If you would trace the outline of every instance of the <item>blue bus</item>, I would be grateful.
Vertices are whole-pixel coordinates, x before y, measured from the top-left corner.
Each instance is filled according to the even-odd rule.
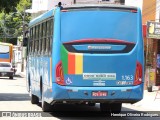
[[[42,101],[42,111],[50,111],[55,103],[70,103],[94,105],[100,102],[100,109],[104,112],[121,112],[122,103],[135,103],[139,101],[143,98],[144,72],[144,60],[142,31],[141,12],[139,8],[120,5],[70,5],[72,6],[61,7],[57,7],[54,9],[47,12],[32,20],[29,25],[28,53],[27,62],[27,87],[31,97],[31,103],[36,104]]]

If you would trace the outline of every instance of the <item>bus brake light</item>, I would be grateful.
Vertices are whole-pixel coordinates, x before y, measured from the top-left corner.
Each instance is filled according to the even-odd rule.
[[[134,85],[138,85],[142,83],[142,66],[138,61],[136,64],[136,70],[134,82]]]
[[[131,10],[132,13],[137,13],[137,10]]]
[[[57,64],[56,69],[56,83],[60,85],[65,85],[64,78],[64,76],[62,66],[62,62],[61,61]]]

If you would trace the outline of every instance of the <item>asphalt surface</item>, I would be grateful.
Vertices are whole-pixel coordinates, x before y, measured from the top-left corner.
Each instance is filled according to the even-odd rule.
[[[123,104],[122,111],[122,113],[117,115],[112,114],[112,117],[100,112],[99,105],[97,103],[95,107],[93,107],[85,105],[76,105],[60,104],[53,107],[54,108],[52,112],[44,113],[41,108],[41,103],[37,105],[32,105],[30,101],[30,97],[26,89],[26,84],[25,77],[16,76],[13,80],[11,80],[7,78],[0,78],[0,116],[4,115],[2,116],[4,117],[0,117],[0,119],[4,119],[2,120],[9,119],[7,120],[18,119],[16,120],[24,119],[29,120],[27,119],[42,120],[40,119],[57,120],[104,120],[111,119],[134,120],[138,120],[136,119],[144,120],[148,119],[150,120],[154,119],[155,120],[159,120],[160,118],[160,117],[141,117],[144,116],[152,116],[150,115],[155,116],[159,113],[149,109],[146,109],[129,104]],[[147,111],[152,111],[151,114],[146,114],[149,112]],[[12,117],[8,117],[6,116],[10,116],[10,113]],[[30,117],[34,117],[35,118],[32,118]]]

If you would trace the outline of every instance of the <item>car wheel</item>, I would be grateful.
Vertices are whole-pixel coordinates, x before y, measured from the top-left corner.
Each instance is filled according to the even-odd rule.
[[[152,92],[152,86],[148,86],[147,88],[148,92]]]
[[[9,79],[13,79],[13,76],[10,76]]]

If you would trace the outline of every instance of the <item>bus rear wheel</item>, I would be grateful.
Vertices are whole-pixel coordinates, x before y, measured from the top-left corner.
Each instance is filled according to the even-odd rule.
[[[110,104],[108,103],[100,103],[100,108],[101,112],[106,113],[110,113],[111,112],[110,109]]]
[[[41,105],[43,112],[48,112],[52,111],[52,105],[51,105],[45,101],[44,100],[44,93],[43,88],[41,88],[42,90],[42,97],[41,95],[42,100],[42,104]]]
[[[35,95],[31,94],[31,103],[34,104],[38,104],[39,102],[39,98]]]
[[[111,113],[117,113],[117,114],[121,112],[122,104],[123,103],[111,103],[110,105]]]
[[[42,108],[43,112],[51,112],[52,110],[52,105],[51,105],[48,103],[44,101],[42,101]]]

